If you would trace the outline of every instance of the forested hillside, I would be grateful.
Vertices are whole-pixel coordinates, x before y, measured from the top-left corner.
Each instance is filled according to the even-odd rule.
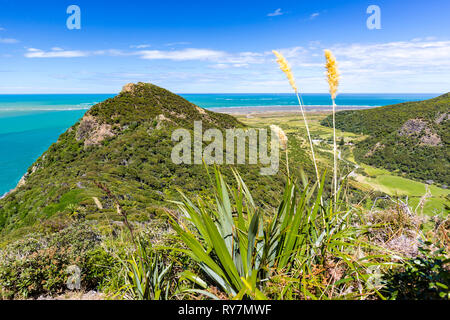
[[[448,185],[450,181],[450,153],[449,149],[450,137],[450,92],[433,99],[417,102],[411,102],[365,110],[336,112],[336,127],[341,130],[368,135],[369,137],[356,145],[354,152],[356,160],[373,166],[382,167],[414,179]],[[322,121],[322,125],[332,126],[332,119],[331,115]]]

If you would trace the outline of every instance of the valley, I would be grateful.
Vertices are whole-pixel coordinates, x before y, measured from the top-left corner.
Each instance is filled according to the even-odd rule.
[[[407,201],[410,207],[416,208],[423,196],[429,191],[423,210],[419,210],[422,214],[447,216],[450,208],[450,190],[434,185],[429,185],[389,171],[382,168],[377,168],[355,160],[353,152],[355,144],[366,139],[367,135],[337,130],[337,142],[344,140],[344,145],[339,145],[340,155],[340,167],[343,172],[350,172],[349,177],[355,187],[365,191],[380,192],[392,197]],[[249,115],[237,115],[238,120],[250,126],[261,127],[275,123],[279,125],[286,131],[288,135],[303,136],[305,149],[307,141],[306,132],[300,112],[275,112],[271,113],[257,113]],[[332,167],[333,133],[332,128],[320,124],[329,116],[330,112],[315,112],[307,114],[313,142],[319,153],[319,160],[324,166]],[[295,153],[294,149],[289,151]]]

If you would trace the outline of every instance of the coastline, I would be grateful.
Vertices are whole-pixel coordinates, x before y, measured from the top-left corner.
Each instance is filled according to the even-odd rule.
[[[278,113],[293,113],[300,112],[300,109],[298,105],[286,106],[285,105],[279,106],[273,105],[275,106],[252,106],[230,107],[218,107],[204,108],[210,111],[221,113],[226,113],[232,115],[248,115],[255,114]],[[305,112],[328,112],[332,111],[332,105],[304,105]],[[356,110],[376,108],[381,106],[366,106],[349,105],[345,106],[337,106],[337,111],[350,110]]]

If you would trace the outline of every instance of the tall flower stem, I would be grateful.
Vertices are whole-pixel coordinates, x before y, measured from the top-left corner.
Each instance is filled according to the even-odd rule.
[[[286,155],[286,165],[287,175],[290,180],[289,160],[288,155],[288,149],[287,147],[285,151]]]
[[[334,193],[334,202],[336,206],[337,198],[337,150],[336,135],[335,116],[335,112],[336,106],[335,99],[332,99],[333,109],[332,114],[333,112],[333,149],[334,169],[333,177]]]
[[[312,141],[306,116],[304,109],[303,104],[297,91],[295,91],[301,111],[304,121],[309,141],[313,159],[313,161],[316,173],[317,181],[320,189],[320,177],[317,165],[317,163],[314,150]]]
[[[290,84],[294,91],[297,97],[298,101],[305,124],[312,154],[313,160],[314,165],[316,173],[318,185],[320,189],[320,177],[318,169],[312,141],[307,120],[304,110],[302,100],[298,92],[298,88],[297,88],[293,74],[289,65],[287,61],[282,54],[275,50],[273,52],[277,58],[277,62],[279,65],[281,70],[284,72],[288,79]],[[322,197],[321,200],[322,203]]]
[[[332,101],[333,107],[332,114],[333,112],[333,149],[334,169],[332,186],[334,191],[334,204],[336,209],[337,195],[338,186],[337,183],[337,151],[336,134],[335,115],[336,105],[335,101],[336,95],[338,88],[340,75],[338,69],[336,59],[330,50],[325,50],[326,65],[325,66],[327,70],[327,81],[329,85],[329,89]]]

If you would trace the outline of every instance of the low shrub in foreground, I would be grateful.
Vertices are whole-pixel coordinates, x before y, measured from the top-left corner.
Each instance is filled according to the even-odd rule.
[[[403,268],[390,270],[383,277],[385,284],[383,291],[390,299],[407,300],[427,300],[450,299],[450,278],[449,265],[450,259],[447,258],[443,249],[432,251],[430,248],[431,243],[425,243],[425,245],[419,248],[419,255],[412,259],[407,260]]]
[[[0,253],[0,297],[4,299],[15,298],[27,298],[60,293],[66,290],[68,281],[79,281],[82,289],[95,289],[109,271],[112,263],[111,257],[100,248],[100,236],[85,223],[70,226],[56,233],[46,236],[37,234],[28,236],[27,239],[16,242],[3,249]]]

